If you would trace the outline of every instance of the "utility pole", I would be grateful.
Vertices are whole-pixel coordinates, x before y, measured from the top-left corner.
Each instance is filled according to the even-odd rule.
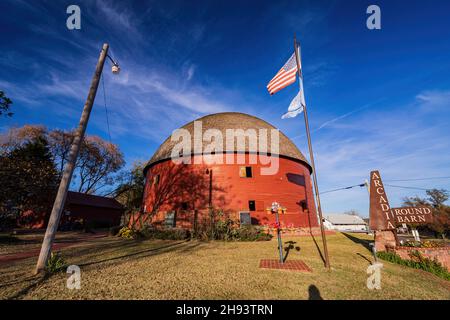
[[[106,42],[102,48],[100,55],[91,84],[88,95],[72,145],[70,151],[68,161],[64,169],[62,177],[54,203],[45,234],[35,271],[36,274],[44,270],[49,257],[62,212],[64,208],[66,198],[75,167],[81,144],[83,140],[86,129],[95,98],[105,60],[108,53],[109,46]]]
[[[368,180],[366,179],[365,178],[364,184],[366,187],[369,197],[369,209],[370,207],[370,184]],[[373,242],[373,255],[374,253],[375,262],[377,262],[375,246],[374,248],[374,243]],[[371,232],[370,228],[370,224],[368,224],[367,227],[368,232]],[[370,218],[370,213],[369,215],[369,220]],[[370,220],[369,221],[370,223]]]

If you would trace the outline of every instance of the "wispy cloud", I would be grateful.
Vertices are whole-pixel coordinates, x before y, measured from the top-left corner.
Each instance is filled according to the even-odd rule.
[[[365,109],[369,108],[370,105],[366,105],[359,108],[353,110],[344,114],[324,122],[317,127],[312,129],[311,132],[313,133],[318,131],[322,129],[348,117],[356,113]],[[304,134],[293,137],[292,139],[295,140],[299,139],[305,136],[307,134]]]
[[[321,189],[325,190],[362,183],[368,177],[370,170],[379,169],[384,180],[450,175],[450,155],[448,151],[450,147],[450,141],[448,137],[450,133],[448,118],[443,117],[431,123],[425,120],[422,110],[430,99],[418,99],[410,104],[386,111],[373,109],[357,117],[346,119],[344,126],[336,126],[321,134],[316,135],[314,147],[317,167]],[[352,202],[354,206],[366,208],[364,214],[368,213],[367,193],[362,190],[351,189],[351,190],[332,193],[324,195],[322,200],[325,211],[343,211],[351,209],[348,204]],[[401,189],[389,188],[388,195],[392,205],[399,206],[402,202],[402,197],[420,193],[420,191]],[[418,181],[408,185],[412,186],[430,188],[437,186],[435,181]],[[444,91],[439,93],[434,92],[432,101],[437,101],[440,107],[448,93]],[[425,96],[430,98],[430,93],[422,92],[417,97]],[[447,110],[450,110],[450,100],[446,100]]]
[[[185,71],[184,71],[186,78],[187,81],[190,81],[193,77],[196,70],[196,65],[192,64],[187,64],[189,65],[184,67]]]
[[[103,21],[107,29],[112,30],[120,36],[127,36],[127,42],[133,41],[134,42],[138,42],[142,40],[142,35],[139,30],[139,26],[141,21],[137,15],[126,5],[120,2],[104,0],[95,0],[95,8],[98,16],[95,18]]]
[[[417,101],[421,107],[421,110],[428,112],[443,110],[444,108],[448,109],[450,105],[450,91],[435,90],[433,91],[426,91],[416,96]]]

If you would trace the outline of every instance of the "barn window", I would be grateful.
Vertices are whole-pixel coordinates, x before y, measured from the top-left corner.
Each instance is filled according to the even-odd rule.
[[[242,211],[244,212],[239,212],[239,217],[241,226],[242,225],[251,225],[251,217],[250,212],[248,212]]]
[[[181,209],[184,210],[188,210],[189,208],[189,206],[187,202],[182,202],[181,205]]]
[[[154,176],[153,179],[153,185],[155,185],[155,186],[159,184],[160,175],[158,174]]]
[[[164,220],[165,226],[166,227],[175,227],[176,225],[176,213],[174,211],[166,213],[165,218],[165,222]]]
[[[300,203],[302,210],[304,211],[308,210],[308,205],[306,201],[307,200],[302,200]]]
[[[249,211],[256,211],[256,209],[255,200],[249,200]]]
[[[240,177],[251,178],[252,176],[252,167],[250,166],[244,166],[246,167],[242,166],[244,167],[240,167],[240,172],[239,170]]]

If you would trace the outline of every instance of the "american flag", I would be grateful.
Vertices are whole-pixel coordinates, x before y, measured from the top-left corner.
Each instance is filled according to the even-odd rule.
[[[291,84],[295,82],[296,78],[296,72],[298,71],[295,54],[294,52],[292,55],[282,68],[278,72],[267,85],[267,88],[270,94],[272,95],[277,92]]]

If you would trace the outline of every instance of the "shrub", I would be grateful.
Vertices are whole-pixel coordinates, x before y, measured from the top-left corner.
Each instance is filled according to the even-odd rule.
[[[228,241],[233,240],[235,227],[234,226],[235,224],[233,220],[229,218],[225,218],[227,219],[220,220],[216,222],[214,227],[213,236],[212,238],[218,240],[223,240]]]
[[[448,245],[446,241],[433,241],[427,240],[422,242],[416,241],[409,241],[405,242],[402,246],[409,247],[426,248],[430,248],[447,247]]]
[[[128,227],[122,227],[119,231],[117,235],[119,237],[126,239],[135,239],[137,235],[136,236],[136,232],[132,229]]]
[[[416,250],[410,253],[411,260],[407,260],[403,259],[395,253],[391,252],[377,252],[377,256],[382,259],[390,262],[406,266],[417,269],[420,269],[434,274],[437,276],[450,281],[450,272],[435,259],[433,260],[429,259],[425,257]]]
[[[144,238],[151,238],[155,230],[154,229],[154,228],[148,225],[145,225],[137,232],[139,237]]]
[[[139,236],[143,238],[148,238],[166,240],[184,240],[190,238],[190,233],[188,230],[179,228],[163,229],[155,229],[150,227],[146,227],[139,231]]]
[[[59,252],[54,253],[52,252],[50,257],[47,262],[46,269],[47,272],[52,273],[56,273],[62,271],[66,266],[67,265],[64,259]]]
[[[197,227],[197,233],[192,235],[201,240],[244,241],[264,241],[272,239],[272,235],[266,233],[262,227],[250,225],[243,225],[239,226],[239,223],[230,218],[222,211],[218,210],[214,214],[217,219],[211,227],[209,220],[204,221]]]
[[[445,241],[433,241],[427,240],[422,243],[422,247],[427,248],[431,248],[444,247],[448,246],[447,242]]]
[[[114,227],[110,227],[109,230],[109,235],[114,236],[118,234],[122,227],[120,226],[112,226]]]
[[[241,226],[241,227],[234,230],[234,239],[238,241],[267,241],[272,239],[272,235],[264,232],[263,233],[262,229],[254,226]]]

